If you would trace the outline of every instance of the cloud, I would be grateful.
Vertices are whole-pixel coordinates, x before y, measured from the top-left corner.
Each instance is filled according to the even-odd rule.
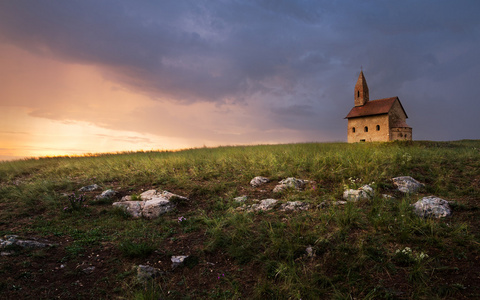
[[[6,47],[22,49],[35,58],[21,68],[33,68],[22,75],[25,82],[39,82],[31,85],[31,91],[19,91],[19,78],[9,80],[8,96],[0,100],[11,105],[20,102],[31,109],[30,115],[43,118],[89,122],[105,128],[143,132],[163,136],[221,143],[247,143],[265,140],[273,141],[324,140],[341,140],[346,138],[344,117],[353,104],[353,89],[359,70],[363,66],[372,99],[399,96],[410,117],[409,121],[420,138],[454,139],[460,136],[479,137],[478,132],[469,128],[480,127],[480,123],[471,112],[480,110],[480,104],[476,99],[480,91],[478,83],[480,64],[477,51],[480,45],[480,20],[477,16],[480,6],[477,1],[321,1],[146,1],[19,1],[0,2],[0,42]],[[11,64],[12,72],[3,71],[5,81],[19,67]],[[441,114],[449,114],[449,122],[441,122]]]

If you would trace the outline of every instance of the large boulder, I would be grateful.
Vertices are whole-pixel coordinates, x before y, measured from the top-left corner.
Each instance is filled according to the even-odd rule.
[[[434,196],[425,197],[413,204],[412,204],[414,212],[417,216],[425,218],[440,218],[450,216],[452,212],[450,207],[448,201]]]
[[[273,192],[280,192],[284,190],[292,188],[293,189],[299,190],[303,188],[306,184],[305,180],[299,179],[293,177],[289,177],[280,181],[278,185],[273,189]]]
[[[269,182],[270,181],[269,178],[261,176],[256,176],[250,181],[250,185],[253,187],[258,187],[264,184]]]
[[[365,199],[368,200],[373,198],[374,196],[374,191],[372,187],[368,185],[365,185],[360,188],[356,190],[352,189],[345,190],[343,194],[343,198],[348,201],[356,201]]]
[[[409,176],[402,176],[398,177],[392,178],[392,180],[394,184],[397,188],[400,191],[407,194],[411,194],[415,193],[424,186],[424,185],[413,178]]]

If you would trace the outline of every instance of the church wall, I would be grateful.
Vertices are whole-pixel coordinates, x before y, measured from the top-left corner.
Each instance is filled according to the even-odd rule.
[[[391,141],[398,140],[404,140],[411,141],[412,139],[412,128],[391,128],[390,139]]]
[[[389,112],[390,118],[390,127],[395,127],[394,124],[396,124],[400,121],[398,120],[405,122],[406,120],[406,116],[399,102],[397,101],[395,101],[391,108]]]
[[[354,118],[348,119],[348,135],[347,135],[349,143],[360,142],[389,141],[390,130],[389,127],[388,114],[373,116]],[[365,132],[365,127],[368,127],[368,132]],[[355,128],[355,132],[353,132],[353,128]],[[377,126],[379,130],[377,130]]]
[[[402,127],[395,127],[395,124],[406,123],[406,116],[398,101],[396,101],[393,105],[389,113],[390,119],[390,132],[389,139],[390,141],[399,140],[412,140],[412,128]]]

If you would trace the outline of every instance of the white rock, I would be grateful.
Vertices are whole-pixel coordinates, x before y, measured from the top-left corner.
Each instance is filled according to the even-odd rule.
[[[238,203],[243,203],[247,200],[247,196],[242,196],[234,198],[234,201]]]
[[[98,200],[103,199],[109,199],[113,197],[113,195],[114,197],[116,193],[113,189],[109,189],[101,193],[102,194],[97,196],[94,198]]]
[[[304,180],[295,178],[294,177],[290,177],[280,181],[278,185],[273,189],[273,192],[280,192],[286,189],[291,188],[298,190],[302,189],[305,185],[306,182]]]
[[[134,218],[140,218],[142,215],[142,211],[145,204],[145,202],[143,201],[122,201],[120,202],[116,202],[112,204],[112,206],[117,207],[119,207],[125,210],[127,214],[128,214]]]
[[[298,201],[289,201],[289,202],[282,204],[281,203],[280,210],[285,211],[291,211],[308,210],[310,207],[310,205],[304,202]]]
[[[94,184],[92,185],[85,186],[79,189],[80,192],[88,192],[98,190],[102,188],[98,185],[96,184]]]
[[[414,212],[417,216],[427,218],[431,217],[432,218],[440,218],[450,216],[452,212],[447,200],[442,199],[434,196],[429,196],[423,198],[412,205],[414,210]]]
[[[374,193],[373,188],[368,185],[364,185],[364,186],[356,190],[352,189],[347,189],[349,190],[344,191],[343,196],[344,199],[348,201],[356,201],[364,199],[371,199],[374,197]]]
[[[261,200],[260,203],[252,205],[249,210],[261,211],[265,211],[273,209],[277,204],[278,200],[274,199],[264,199],[266,200]]]
[[[253,187],[257,187],[269,182],[270,180],[266,177],[261,176],[257,176],[250,181],[250,185]]]
[[[143,217],[148,218],[146,219],[151,219],[159,217],[161,215],[173,210],[174,206],[173,203],[162,197],[157,197],[159,198],[154,198],[145,202],[142,212]]]
[[[424,187],[424,185],[413,178],[409,176],[400,176],[402,177],[398,177],[392,178],[392,181],[399,191],[406,193],[412,194],[417,192],[420,188]]]
[[[184,262],[189,256],[172,256],[171,259],[172,263],[172,267],[173,269],[183,264]]]
[[[167,191],[163,191],[161,195],[166,199],[168,200],[175,201],[187,201],[190,200],[186,197],[175,194]]]
[[[165,273],[158,269],[147,265],[138,265],[137,268],[137,279],[142,282],[145,281],[149,281],[147,280],[152,279],[160,275],[162,275]]]
[[[153,189],[152,190],[148,190],[140,194],[140,198],[145,201],[150,200],[158,195],[157,191]]]
[[[122,197],[120,201],[132,201],[132,197],[129,195]]]

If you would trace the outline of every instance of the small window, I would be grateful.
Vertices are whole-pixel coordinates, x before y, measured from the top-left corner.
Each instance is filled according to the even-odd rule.
[[[357,98],[359,98],[360,94],[358,90],[357,93]]]
[[[380,125],[376,125],[376,130],[379,131],[380,131]]]
[[[361,139],[360,142],[365,142],[366,140],[365,139]]]
[[[353,133],[355,133],[355,127],[353,127],[352,130]]]
[[[403,137],[403,134],[401,133],[398,135],[401,137]]]
[[[368,126],[365,126],[364,128],[364,132],[368,132]]]

